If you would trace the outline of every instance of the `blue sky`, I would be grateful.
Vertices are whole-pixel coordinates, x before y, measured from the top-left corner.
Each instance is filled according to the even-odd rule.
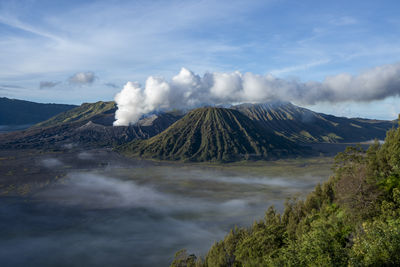
[[[43,102],[70,103],[78,104],[100,100],[112,100],[128,80],[143,83],[149,75],[161,76],[169,79],[185,67],[201,75],[207,72],[250,72],[263,75],[270,73],[279,78],[303,81],[323,81],[326,77],[344,73],[355,75],[377,66],[400,63],[400,1],[392,1],[196,1],[24,1],[0,0],[0,96]],[[338,115],[393,119],[400,110],[400,99],[396,96],[383,100],[368,102],[358,102],[318,103],[309,107],[315,110]]]

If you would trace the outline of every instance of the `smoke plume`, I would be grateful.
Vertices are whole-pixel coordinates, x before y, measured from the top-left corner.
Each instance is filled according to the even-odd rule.
[[[329,102],[360,101],[380,100],[390,96],[400,96],[400,62],[376,67],[368,70],[358,75],[352,75],[345,73],[326,77],[323,82],[303,82],[278,78],[270,74],[264,75],[237,72],[227,73],[206,73],[202,77],[183,67],[179,74],[175,76],[169,81],[162,78],[150,76],[143,87],[134,82],[128,82],[121,91],[115,97],[118,108],[114,125],[119,126],[132,124],[137,122],[143,114],[158,110],[173,109],[186,109],[198,107],[204,105],[225,105],[239,103],[260,103],[277,100],[294,102],[300,104],[310,105],[325,101]]]

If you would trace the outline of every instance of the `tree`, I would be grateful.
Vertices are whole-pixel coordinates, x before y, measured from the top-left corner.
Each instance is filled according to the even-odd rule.
[[[170,266],[173,267],[196,267],[197,258],[194,254],[188,255],[186,249],[183,249],[177,252],[176,253],[174,259]]]

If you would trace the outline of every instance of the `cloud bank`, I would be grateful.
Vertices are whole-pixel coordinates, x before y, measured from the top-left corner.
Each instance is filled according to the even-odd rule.
[[[169,81],[162,78],[149,76],[144,87],[134,82],[128,82],[120,92],[114,97],[118,107],[116,113],[114,125],[119,126],[136,123],[142,115],[154,111],[172,109],[185,109],[198,107],[204,105],[226,105],[238,103],[260,103],[277,100],[294,102],[299,104],[312,105],[321,102],[329,102],[334,103],[348,101],[365,102],[375,100],[381,100],[391,96],[400,96],[400,62],[376,67],[356,75],[352,75],[345,73],[327,77],[321,82],[310,81],[306,82],[278,78],[270,74],[264,75],[237,72],[227,73],[205,73],[202,77],[183,67],[179,74],[175,76]]]

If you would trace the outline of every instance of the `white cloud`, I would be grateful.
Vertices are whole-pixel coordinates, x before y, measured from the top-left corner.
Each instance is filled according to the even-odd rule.
[[[115,98],[118,108],[114,125],[126,125],[137,122],[141,116],[152,111],[176,108],[193,108],[205,104],[212,105],[240,103],[246,102],[255,103],[260,103],[272,100],[279,100],[311,105],[322,102],[335,103],[349,101],[363,102],[384,99],[388,97],[400,95],[400,63],[381,66],[368,70],[358,75],[352,75],[345,73],[326,77],[323,82],[308,82],[304,83],[294,80],[288,80],[277,78],[270,74],[266,75],[259,75],[251,73],[243,74],[239,72],[225,73],[207,73],[202,77],[184,68],[170,81],[160,78],[150,76],[147,80],[145,86],[141,87],[138,83],[128,82],[123,89]]]
[[[69,83],[79,85],[89,85],[93,83],[95,81],[96,77],[94,73],[92,72],[79,72],[77,73],[76,73],[68,79]]]

